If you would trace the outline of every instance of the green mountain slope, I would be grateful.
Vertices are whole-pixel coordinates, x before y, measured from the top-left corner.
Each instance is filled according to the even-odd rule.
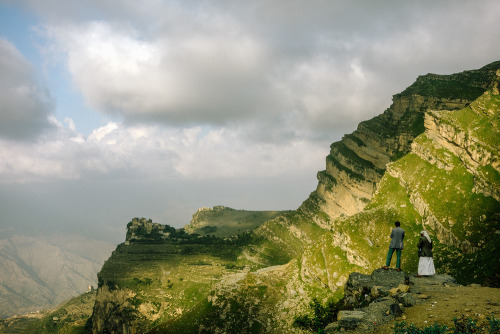
[[[205,332],[210,333],[294,333],[291,323],[296,315],[302,314],[312,297],[324,301],[341,297],[343,285],[352,271],[370,273],[384,262],[394,221],[399,220],[406,232],[403,269],[415,273],[418,259],[416,246],[421,229],[428,230],[435,242],[436,270],[454,275],[461,282],[475,282],[494,285],[500,281],[500,264],[494,255],[500,245],[498,137],[500,61],[479,69],[448,76],[426,75],[400,94],[394,96],[393,105],[381,115],[360,124],[357,130],[332,146],[326,161],[326,170],[318,173],[318,187],[297,211],[282,213],[265,222],[260,221],[252,232],[230,237],[227,232],[234,229],[234,223],[218,236],[213,234],[221,228],[220,215],[204,215],[202,224],[178,230],[144,220],[136,220],[128,224],[127,242],[118,247],[99,272],[99,287],[92,318],[93,330],[97,333],[124,331],[171,333]],[[218,226],[212,233],[188,234],[207,226]]]
[[[193,234],[194,233],[202,235],[213,235],[219,237],[226,237],[243,233],[254,229],[266,222],[284,213],[281,211],[257,211],[237,210],[222,206],[216,206],[212,208],[201,208],[194,214],[190,224],[184,227],[187,233]]]
[[[91,325],[90,320],[97,291],[93,290],[73,298],[59,305],[56,309],[30,313],[25,315],[12,317],[4,320],[0,320],[0,334],[26,333],[35,334],[81,334],[88,333]]]

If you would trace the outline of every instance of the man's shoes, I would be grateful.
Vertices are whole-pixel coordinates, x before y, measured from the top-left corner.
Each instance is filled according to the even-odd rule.
[[[389,267],[385,266],[380,267],[385,270],[388,270],[388,268]]]

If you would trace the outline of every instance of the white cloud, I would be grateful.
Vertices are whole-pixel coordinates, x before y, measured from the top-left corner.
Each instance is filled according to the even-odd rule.
[[[0,141],[0,182],[44,182],[60,179],[85,179],[94,177],[121,178],[167,179],[176,178],[197,180],[271,177],[281,175],[296,175],[321,168],[325,151],[307,142],[301,141],[293,141],[285,145],[263,144],[252,145],[240,136],[240,129],[216,129],[197,127],[179,129],[140,125],[128,127],[112,121],[97,129],[86,138],[75,131],[72,120],[67,119],[64,124],[53,119],[54,125],[58,130],[35,144],[30,144],[21,142],[12,144],[6,141]]]
[[[161,34],[148,40],[142,40],[139,32],[129,29],[120,29],[120,25],[102,22],[92,22],[74,26],[51,26],[46,29],[47,35],[57,43],[58,49],[66,55],[68,69],[76,85],[91,106],[106,113],[123,115],[126,119],[154,120],[171,124],[221,124],[231,120],[252,117],[263,112],[260,103],[268,101],[276,103],[261,67],[266,48],[249,35],[241,31],[235,22],[213,20],[216,22],[204,22],[204,30],[199,30],[195,26],[179,35]]]
[[[42,132],[50,127],[48,117],[53,108],[53,103],[47,91],[36,80],[33,68],[12,43],[0,37],[0,137],[16,140],[34,139]]]

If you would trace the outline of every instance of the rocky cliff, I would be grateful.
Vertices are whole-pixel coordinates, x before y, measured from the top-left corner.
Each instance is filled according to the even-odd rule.
[[[312,297],[322,301],[339,298],[351,272],[369,273],[382,264],[386,254],[390,231],[395,220],[401,221],[406,233],[403,269],[408,272],[415,272],[418,259],[416,249],[420,230],[427,229],[435,242],[435,261],[438,272],[451,274],[460,282],[475,282],[494,285],[500,281],[500,265],[498,259],[487,255],[497,252],[500,244],[498,185],[500,178],[498,159],[499,117],[498,72],[500,61],[480,69],[447,76],[429,75],[419,77],[415,83],[400,94],[395,95],[391,107],[378,117],[360,124],[357,130],[331,146],[325,170],[318,173],[318,187],[298,210],[281,214],[261,224],[251,232],[235,236],[185,233],[216,225],[204,214],[203,224],[176,231],[161,240],[137,239],[118,246],[99,274],[99,287],[92,320],[94,333],[110,332],[209,333],[292,333],[291,323],[296,316],[305,312]]]
[[[450,75],[427,74],[418,78],[416,82],[399,94],[394,95],[392,105],[382,114],[359,124],[357,130],[347,135],[339,142],[332,143],[330,153],[326,160],[326,169],[318,173],[318,187],[299,210],[315,213],[324,212],[332,219],[342,216],[349,216],[362,210],[370,201],[377,185],[384,174],[387,164],[400,158],[410,151],[413,140],[424,131],[424,115],[427,110],[460,110],[479,97],[491,85],[491,81],[500,64],[496,62],[479,69]]]

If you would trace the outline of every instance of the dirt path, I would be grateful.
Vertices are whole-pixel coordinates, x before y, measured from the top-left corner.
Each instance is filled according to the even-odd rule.
[[[435,322],[452,327],[453,323],[453,318],[459,318],[464,314],[466,318],[479,319],[486,322],[486,318],[494,314],[496,319],[500,318],[500,289],[496,288],[465,286],[453,286],[455,287],[436,285],[424,286],[419,288],[420,295],[415,306],[405,308],[403,316],[386,324],[381,325],[375,328],[371,333],[378,334],[386,334],[393,333],[394,323],[404,321],[408,324],[413,324],[421,328],[434,324]]]

